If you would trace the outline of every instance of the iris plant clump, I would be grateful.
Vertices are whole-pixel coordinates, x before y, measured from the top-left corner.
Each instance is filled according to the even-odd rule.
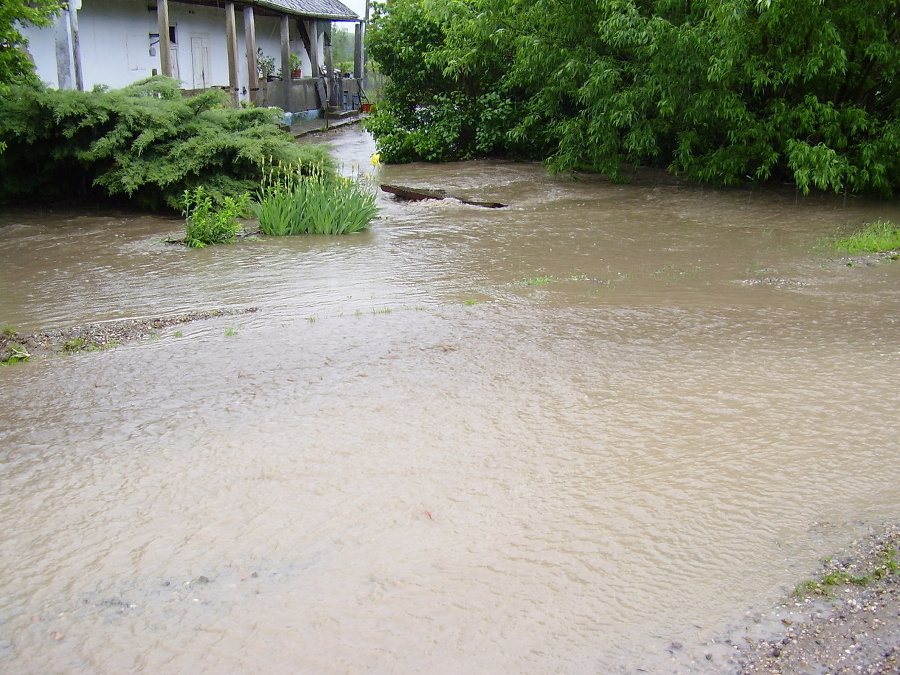
[[[346,178],[316,165],[306,165],[301,162],[287,163],[271,163],[264,171],[261,187],[251,208],[258,219],[262,231],[267,235],[326,234],[350,234],[366,229],[378,213],[374,191],[365,179]]]

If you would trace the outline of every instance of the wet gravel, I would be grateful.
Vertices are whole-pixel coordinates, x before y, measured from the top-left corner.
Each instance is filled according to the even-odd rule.
[[[801,586],[797,593],[764,617],[757,617],[757,621],[767,620],[783,629],[765,638],[745,638],[736,661],[740,675],[809,675],[826,673],[830,675],[884,675],[900,673],[900,562],[897,551],[900,546],[900,526],[892,526],[885,531],[854,543],[845,551],[823,563],[823,571]]]
[[[836,259],[835,260],[842,265],[849,267],[873,267],[879,264],[900,261],[900,249],[874,253],[866,253],[851,255],[846,255]]]
[[[141,318],[86,324],[22,335],[10,328],[4,328],[0,334],[0,363],[8,363],[51,354],[101,350],[144,339],[154,337],[162,329],[201,320],[256,312],[257,308],[198,311],[172,316]]]

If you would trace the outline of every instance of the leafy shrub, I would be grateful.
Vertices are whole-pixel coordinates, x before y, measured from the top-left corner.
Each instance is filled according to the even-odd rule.
[[[185,191],[183,213],[186,219],[186,234],[184,242],[188,247],[200,248],[213,244],[232,242],[243,229],[237,219],[247,214],[251,196],[246,192],[236,199],[230,196],[224,197],[220,205],[216,206],[212,198],[203,186],[199,186],[192,191]]]
[[[166,206],[180,211],[184,192],[202,185],[215,202],[257,189],[266,157],[286,162],[302,160],[305,164],[325,168],[334,166],[325,149],[296,144],[278,125],[282,115],[277,109],[231,109],[226,93],[214,89],[192,98],[184,98],[175,80],[157,76],[118,90],[85,92],[48,90],[24,86],[13,87],[12,95],[0,98],[0,142],[9,144],[0,157],[0,203],[15,201],[123,197],[146,209]]]
[[[270,164],[255,202],[251,206],[264,233],[268,235],[325,234],[345,234],[354,233],[367,228],[378,212],[374,191],[364,182],[347,178],[343,178],[319,168],[304,167],[303,163],[287,164]]]
[[[753,180],[793,181],[803,193],[813,190],[890,195],[900,190],[900,57],[895,0],[724,0],[692,2],[665,0],[599,0],[583,3],[509,0],[392,0],[373,4],[372,22],[367,28],[367,49],[389,80],[377,113],[367,123],[386,161],[442,161],[484,154],[500,154],[545,160],[552,171],[589,170],[623,181],[633,166],[651,165],[718,186]]]

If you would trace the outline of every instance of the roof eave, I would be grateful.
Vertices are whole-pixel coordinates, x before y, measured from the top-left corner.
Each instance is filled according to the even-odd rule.
[[[253,4],[255,4],[273,11],[283,14],[336,21],[341,21],[356,22],[363,20],[355,14],[347,15],[307,13],[287,10],[283,7],[273,2],[268,2],[265,0],[253,0]]]

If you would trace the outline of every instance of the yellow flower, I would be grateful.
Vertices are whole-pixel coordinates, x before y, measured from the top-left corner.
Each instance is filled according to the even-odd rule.
[[[378,166],[381,164],[380,153],[374,153],[371,158],[371,162],[373,166]]]

